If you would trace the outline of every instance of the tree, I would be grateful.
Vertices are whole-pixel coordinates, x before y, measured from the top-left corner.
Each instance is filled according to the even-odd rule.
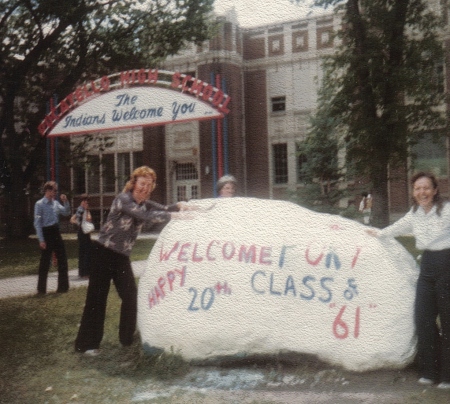
[[[442,105],[444,94],[440,92],[436,72],[437,66],[443,62],[443,46],[439,36],[443,20],[433,13],[427,0],[315,0],[316,6],[333,6],[342,19],[342,26],[336,33],[337,45],[334,54],[324,59],[324,76],[318,96],[318,115],[336,120],[335,128],[327,127],[333,133],[345,132],[344,138],[347,162],[358,174],[367,176],[371,183],[375,201],[374,210],[374,222],[381,227],[389,224],[388,192],[389,172],[405,163],[411,147],[425,130],[434,130],[437,135],[445,132],[444,116],[438,107]]]
[[[339,154],[341,147],[339,137],[333,133],[336,123],[336,119],[328,116],[323,116],[319,113],[311,118],[311,128],[305,140],[298,145],[297,157],[301,160],[300,177],[305,185],[296,191],[301,203],[312,209],[330,213],[337,210],[336,205],[343,193],[339,186],[339,182],[344,174],[342,165],[339,161]]]
[[[213,0],[0,0],[0,120],[0,171],[1,191],[6,207],[7,235],[13,237],[27,236],[27,205],[26,191],[37,174],[43,179],[43,162],[45,154],[45,139],[38,134],[37,127],[45,114],[48,100],[56,94],[65,96],[72,91],[76,84],[124,69],[136,69],[156,64],[168,55],[175,53],[187,42],[201,42],[209,37],[211,25],[209,19]]]

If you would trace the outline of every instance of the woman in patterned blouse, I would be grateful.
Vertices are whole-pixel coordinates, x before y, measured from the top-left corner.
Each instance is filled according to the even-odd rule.
[[[112,203],[111,208],[106,221],[100,230],[98,240],[93,243],[89,282],[85,305],[78,334],[75,343],[75,351],[93,356],[97,355],[103,335],[107,298],[112,280],[122,301],[119,328],[119,340],[124,347],[132,344],[136,327],[137,311],[137,289],[130,259],[132,248],[142,227],[146,223],[154,224],[166,222],[173,218],[187,218],[184,212],[177,212],[186,208],[183,202],[170,206],[164,206],[148,200],[156,185],[156,172],[145,165],[134,170],[122,193],[117,196]]]

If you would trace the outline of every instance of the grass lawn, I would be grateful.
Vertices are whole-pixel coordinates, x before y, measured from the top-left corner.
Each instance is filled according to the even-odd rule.
[[[418,250],[415,246],[415,238],[411,237],[398,237],[397,239],[411,254],[415,259],[420,253],[421,255],[422,251]]]
[[[172,378],[187,371],[189,366],[176,355],[165,355],[159,358],[144,356],[139,340],[127,348],[122,348],[118,340],[119,299],[114,288],[110,291],[101,356],[89,357],[74,352],[74,343],[85,299],[86,287],[74,288],[64,295],[49,294],[45,297],[10,298],[1,300],[0,342],[0,403],[93,403],[129,403],[137,387],[148,379]]]
[[[38,268],[40,256],[40,251],[37,239],[32,237],[18,241],[0,240],[0,279],[8,278],[17,276],[36,275]],[[69,270],[78,268],[78,242],[75,234],[63,235],[68,259]],[[143,238],[137,240],[132,252],[131,260],[143,260],[147,259],[154,244],[154,240]],[[56,271],[56,268],[51,267],[51,271]]]
[[[120,301],[113,286],[109,295],[104,337],[102,344],[102,353],[101,357],[89,358],[74,352],[74,343],[85,300],[86,287],[72,288],[66,295],[48,294],[44,297],[30,296],[26,297],[2,299],[0,307],[0,398],[0,403],[129,403],[131,394],[141,381],[151,378],[171,378],[188,370],[188,365],[176,355],[163,355],[156,358],[144,356],[141,344],[138,338],[130,348],[122,348],[118,340],[118,328]],[[24,240],[12,242],[0,241],[0,278],[36,274],[40,255],[38,243],[34,237]],[[155,240],[143,238],[137,240],[132,253],[131,260],[143,260],[147,259]],[[64,235],[70,270],[77,268],[78,242],[73,236]]]

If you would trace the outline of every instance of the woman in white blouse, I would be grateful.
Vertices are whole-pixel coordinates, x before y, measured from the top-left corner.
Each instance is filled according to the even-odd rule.
[[[443,389],[450,389],[450,203],[444,203],[440,197],[437,180],[432,174],[421,172],[414,175],[411,181],[413,190],[413,206],[405,216],[393,224],[380,231],[374,229],[368,230],[369,234],[381,237],[393,237],[409,234],[413,234],[416,240],[416,247],[423,251],[416,291],[415,312],[415,321],[418,338],[418,361],[420,376],[419,383],[427,385],[439,383],[437,387]],[[441,331],[440,335],[437,323],[438,314],[440,319]]]

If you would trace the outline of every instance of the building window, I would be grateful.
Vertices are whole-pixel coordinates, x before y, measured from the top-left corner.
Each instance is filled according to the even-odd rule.
[[[279,52],[280,50],[280,40],[277,39],[272,41],[272,52]]]
[[[184,201],[188,200],[187,199],[187,187],[184,185],[179,185],[181,186],[177,186],[177,202]]]
[[[100,194],[100,155],[89,155],[88,158],[88,167],[87,174],[88,172],[87,185],[87,192],[90,194]]]
[[[271,98],[272,108],[272,112],[276,112],[285,111],[286,109],[286,98],[285,96],[281,96],[279,97],[275,97]]]
[[[298,52],[307,51],[308,49],[308,32],[306,31],[297,31],[299,32],[294,32],[292,35],[292,47],[293,52]]]
[[[114,160],[114,154],[103,154],[102,157],[102,165],[103,193],[115,193],[115,189]]]
[[[332,47],[333,45],[333,28],[331,27],[325,27],[321,28],[318,28],[317,33],[317,48],[319,49],[323,48]]]
[[[443,135],[439,138],[433,137],[433,134],[427,134],[419,140],[412,150],[413,158],[413,167],[415,171],[420,171],[431,172],[438,177],[447,176],[447,150],[446,139]]]
[[[196,168],[194,164],[192,163],[177,163],[176,166],[176,179],[177,181],[182,180],[197,180],[198,178],[198,173]]]
[[[74,190],[75,194],[82,194],[86,192],[87,191],[86,176],[86,168],[85,166],[75,165],[73,169],[73,178]]]
[[[307,161],[307,157],[305,153],[302,150],[301,144],[297,144],[296,147],[296,153],[297,173],[297,182],[300,183],[305,183],[306,177],[302,170]]]
[[[191,199],[198,199],[199,197],[198,187],[197,185],[193,185],[192,187],[191,185]]]
[[[269,36],[268,41],[269,47],[268,52],[269,50],[269,56],[279,56],[283,54],[284,54],[284,38],[283,34],[278,34],[280,35]]]
[[[271,147],[273,147],[273,160],[274,184],[284,184],[288,182],[288,164],[287,143],[282,143],[280,144],[275,144]]]
[[[118,185],[119,189],[123,189],[130,176],[130,163],[131,157],[129,152],[125,152],[127,153],[118,153],[117,156],[117,169]]]
[[[101,156],[101,161],[99,155],[89,155],[85,170],[81,167],[74,167],[73,174],[74,188],[75,194],[81,194],[87,192],[93,195],[103,193],[116,193],[121,191],[130,177],[131,172],[137,167],[142,166],[143,156],[143,152],[125,152],[121,153],[106,153]],[[87,182],[83,179],[87,177]]]
[[[117,169],[116,169],[118,181],[118,193],[122,190],[129,179],[132,171],[138,167],[143,165],[143,152],[125,152],[123,153],[117,153]]]
[[[133,152],[132,155],[133,160],[132,164],[133,170],[139,167],[143,166],[143,153],[141,152]]]

